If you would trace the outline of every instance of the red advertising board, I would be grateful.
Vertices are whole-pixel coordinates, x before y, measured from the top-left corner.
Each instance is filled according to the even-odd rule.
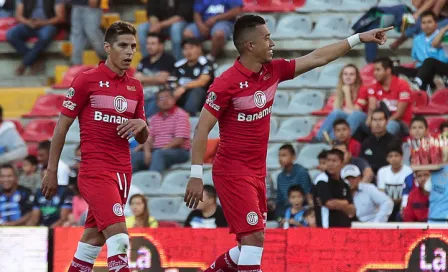
[[[365,272],[400,271],[447,271],[446,262],[446,252],[448,252],[448,230],[411,230],[339,229],[324,230],[320,229],[305,229],[275,230],[267,230],[266,235],[262,267],[264,272],[299,272],[361,271]],[[216,257],[235,245],[235,238],[224,229],[218,230],[178,229],[160,228],[158,229],[130,229],[131,245],[129,254],[131,261],[131,271],[197,272],[201,271],[214,261]],[[83,230],[79,228],[57,228],[54,233],[54,272],[63,272],[67,271]],[[95,264],[95,272],[107,272],[107,255],[105,247]]]

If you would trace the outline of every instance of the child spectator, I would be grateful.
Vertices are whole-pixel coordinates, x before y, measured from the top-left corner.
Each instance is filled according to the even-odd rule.
[[[429,171],[425,170],[420,171],[416,171],[415,173],[418,186],[414,186],[414,187],[409,195],[407,206],[404,208],[403,215],[403,222],[427,222],[428,218],[429,204],[429,193],[425,189],[425,185],[427,181],[429,181],[431,175]]]
[[[447,122],[443,122],[440,126],[439,129],[439,133],[442,135],[447,136],[448,134],[448,121],[445,121]]]
[[[336,140],[336,141],[347,144],[348,148],[348,150],[351,154],[354,157],[358,157],[360,153],[361,145],[358,141],[351,137],[351,134],[352,136],[351,130],[347,121],[343,119],[337,119],[333,124],[333,128]]]
[[[327,152],[325,149],[318,154],[318,159],[319,165],[318,163],[317,169],[323,172],[327,171],[326,170],[327,153]]]
[[[314,228],[315,227],[317,227],[315,213],[314,208],[308,208],[304,213],[303,217],[304,217],[305,222],[306,226]]]
[[[284,229],[291,227],[300,227],[306,225],[304,218],[304,214],[307,206],[304,206],[305,200],[305,193],[303,189],[298,185],[292,185],[288,190],[288,198],[290,207],[286,209],[284,217],[282,224]]]
[[[211,185],[204,185],[203,190],[203,201],[199,202],[196,210],[191,211],[184,223],[184,227],[199,228],[212,228],[227,227],[228,225],[224,214],[221,206],[217,204],[217,195],[215,187]]]
[[[24,159],[23,166],[23,172],[20,177],[19,180],[19,185],[29,188],[32,192],[34,192],[39,188],[41,187],[42,179],[41,181],[40,175],[38,172],[38,162],[36,157],[31,155],[29,155]]]
[[[386,192],[387,195],[391,197],[394,202],[394,208],[389,218],[389,222],[395,222],[399,213],[401,205],[402,200],[403,186],[407,177],[413,173],[412,169],[408,166],[403,164],[403,152],[400,146],[392,146],[389,150],[387,154],[387,160],[389,165],[382,167],[378,170],[377,180],[377,184],[379,189]]]
[[[77,183],[73,184],[72,183],[69,187],[73,187],[72,192],[73,190],[74,195],[72,201],[72,213],[69,215],[67,223],[64,224],[64,226],[82,226],[84,225],[88,209],[88,205],[86,202],[79,193],[79,189],[77,185]]]
[[[428,124],[426,119],[422,116],[416,116],[411,120],[410,127],[410,136],[415,139],[420,139],[425,137],[428,136]]]
[[[288,204],[288,190],[291,186],[296,185],[300,185],[303,189],[307,200],[312,201],[311,190],[312,183],[307,169],[300,165],[293,162],[296,160],[296,154],[294,149],[291,144],[286,144],[281,146],[279,150],[279,161],[281,166],[283,170],[278,176],[277,181],[277,193],[276,214],[277,218],[281,218],[284,214],[286,208]]]
[[[156,219],[150,215],[148,204],[146,199],[143,195],[139,194],[134,194],[130,199],[129,203],[131,207],[133,215],[126,217],[126,224],[127,228],[143,227],[156,228],[158,227],[158,223]]]

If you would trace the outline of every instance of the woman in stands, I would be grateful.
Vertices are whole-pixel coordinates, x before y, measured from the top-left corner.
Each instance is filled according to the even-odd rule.
[[[158,228],[158,223],[156,219],[150,215],[147,200],[143,195],[139,194],[135,194],[130,198],[129,203],[131,207],[133,215],[126,218],[126,228],[142,228],[144,227],[148,228]]]
[[[333,123],[338,119],[347,119],[354,111],[359,110],[359,105],[354,105],[359,96],[359,91],[362,85],[362,81],[360,73],[358,68],[353,64],[348,64],[343,67],[339,75],[339,79],[338,84],[336,90],[333,111],[327,116],[320,129],[316,137],[317,141],[324,141],[324,132],[328,133],[331,139],[335,138],[333,130]]]

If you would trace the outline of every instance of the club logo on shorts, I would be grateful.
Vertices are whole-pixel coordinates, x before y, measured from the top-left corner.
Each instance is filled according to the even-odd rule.
[[[121,204],[117,203],[115,205],[114,203],[113,210],[114,214],[118,216],[123,216],[123,208]]]
[[[128,104],[126,99],[122,96],[116,96],[114,100],[114,106],[115,110],[119,113],[122,113],[126,111],[127,109]]]
[[[257,213],[253,212],[249,212],[246,217],[247,222],[248,224],[253,226],[257,224],[258,222],[258,217]]]
[[[255,105],[259,108],[263,108],[266,104],[267,100],[265,93],[261,91],[256,91],[254,95],[254,101]]]

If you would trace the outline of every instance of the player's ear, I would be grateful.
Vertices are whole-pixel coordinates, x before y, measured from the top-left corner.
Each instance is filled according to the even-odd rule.
[[[107,54],[110,54],[111,48],[111,44],[106,41],[105,41],[103,45],[104,49]]]

